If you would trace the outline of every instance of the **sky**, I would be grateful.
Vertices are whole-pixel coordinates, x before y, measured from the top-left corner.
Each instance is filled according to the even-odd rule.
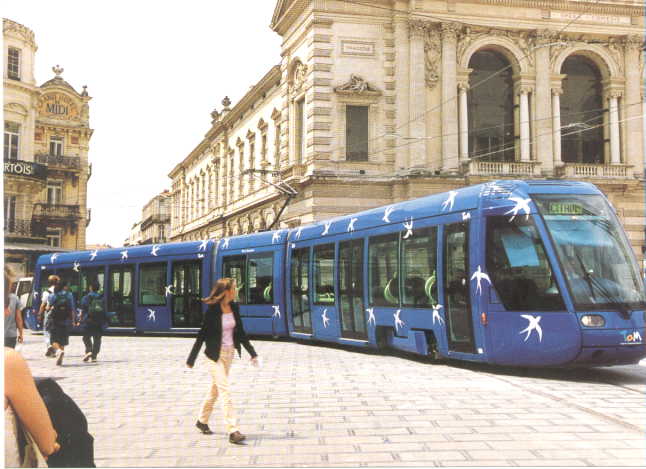
[[[37,45],[35,73],[38,86],[55,76],[51,68],[58,64],[65,69],[61,76],[80,93],[84,84],[90,96],[90,127],[94,129],[89,149],[89,161],[93,164],[92,175],[88,183],[88,206],[92,211],[92,220],[87,230],[87,244],[109,244],[114,247],[122,245],[134,223],[140,220],[143,206],[155,195],[172,186],[168,173],[198,145],[211,125],[211,110],[221,110],[223,97],[228,95],[234,106],[244,95],[272,66],[280,63],[281,37],[269,28],[276,0],[198,0],[168,1],[136,0],[127,1],[21,0],[2,3],[2,16],[24,25],[34,31]]]

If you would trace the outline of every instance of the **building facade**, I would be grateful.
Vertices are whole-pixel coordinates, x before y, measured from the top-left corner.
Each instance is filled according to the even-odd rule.
[[[278,0],[270,27],[282,37],[281,61],[231,109],[225,100],[222,113],[214,112],[213,126],[196,148],[171,172],[174,202],[171,226],[172,240],[197,239],[256,231],[270,226],[289,197],[279,222],[284,228],[498,178],[575,179],[595,183],[615,205],[637,255],[644,258],[644,164],[643,89],[644,6],[642,1],[476,0],[465,2],[427,0],[363,1],[317,0]]]
[[[90,212],[87,206],[87,182],[91,174],[91,167],[88,161],[89,142],[93,131],[89,126],[89,96],[84,86],[80,94],[62,78],[63,68],[53,67],[55,77],[37,87],[34,72],[35,55],[37,50],[34,33],[24,26],[3,18],[4,60],[4,195],[5,262],[13,266],[19,276],[32,273],[36,258],[45,252],[84,249],[86,228],[90,221]]]
[[[168,190],[164,190],[163,192],[155,196],[143,206],[141,220],[132,225],[129,235],[124,242],[124,246],[132,246],[142,244],[156,244],[165,243],[169,241],[171,215],[171,194]]]
[[[171,206],[170,201],[171,199],[169,190],[166,190],[151,199],[144,207],[142,211],[142,218],[140,227],[142,244],[155,244],[168,242],[168,238],[170,233],[170,212]]]

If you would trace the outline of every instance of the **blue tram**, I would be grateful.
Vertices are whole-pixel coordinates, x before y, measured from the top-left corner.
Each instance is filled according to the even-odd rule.
[[[220,239],[48,255],[39,257],[34,285],[36,306],[49,274],[55,273],[65,279],[78,300],[90,281],[98,281],[104,293],[105,310],[110,314],[109,330],[144,332],[195,332],[200,325],[206,307],[199,301],[218,277],[237,278],[242,319],[249,334],[340,343],[359,347],[394,348],[425,355],[504,365],[537,366],[608,365],[636,363],[645,357],[646,293],[632,249],[610,204],[598,189],[589,183],[559,181],[497,181],[412,200],[295,228]]]

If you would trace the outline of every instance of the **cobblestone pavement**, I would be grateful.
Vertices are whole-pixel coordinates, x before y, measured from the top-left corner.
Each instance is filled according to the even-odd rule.
[[[234,361],[231,378],[241,429],[248,437],[245,447],[228,444],[219,405],[209,422],[216,435],[201,435],[194,426],[198,407],[211,382],[202,353],[192,371],[184,366],[193,339],[161,337],[105,337],[98,364],[82,364],[83,347],[80,337],[72,336],[62,367],[56,367],[53,360],[44,357],[42,337],[28,335],[22,351],[35,376],[53,376],[85,412],[94,438],[97,467],[242,466],[640,466],[646,464],[645,411],[646,368],[638,366],[576,371],[515,370],[463,364],[430,364],[411,357],[362,353],[351,350],[281,341],[253,341],[264,363],[260,370],[250,366],[245,353]]]

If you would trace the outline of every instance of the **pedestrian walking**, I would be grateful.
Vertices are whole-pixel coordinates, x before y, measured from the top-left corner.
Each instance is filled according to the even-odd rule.
[[[14,274],[10,267],[5,264],[4,273],[5,278],[4,293],[4,341],[5,347],[15,348],[17,343],[23,343],[23,334],[22,305],[19,298],[13,293],[11,293],[11,289],[14,282]]]
[[[56,365],[61,366],[64,358],[64,347],[68,345],[69,341],[69,332],[67,324],[68,320],[74,321],[73,299],[71,293],[66,290],[67,281],[61,281],[56,284],[53,293],[49,295],[47,301],[51,316],[49,322],[52,346],[56,351]]]
[[[44,340],[47,348],[45,355],[47,357],[55,357],[55,350],[51,344],[51,339],[48,325],[49,319],[49,310],[47,306],[47,302],[49,295],[53,293],[56,285],[60,281],[60,277],[56,275],[48,275],[48,289],[42,293],[41,302],[38,315],[38,319],[42,322]]]
[[[237,297],[237,287],[234,279],[228,278],[222,278],[216,282],[208,297],[201,300],[209,306],[203,322],[187,361],[187,366],[192,369],[203,343],[206,343],[205,354],[208,360],[209,371],[212,378],[212,384],[201,406],[196,426],[203,434],[213,434],[208,425],[215,401],[219,398],[221,403],[230,443],[239,444],[247,437],[240,433],[235,412],[232,402],[229,381],[229,373],[235,349],[241,357],[241,343],[251,356],[252,365],[257,365],[257,354],[246,335],[239,312],[239,304],[234,301]]]
[[[96,281],[90,284],[90,292],[81,299],[81,312],[80,325],[83,331],[83,342],[85,346],[85,354],[82,360],[85,362],[91,361],[96,362],[101,346],[102,336],[102,332],[105,321],[105,315],[102,295],[98,293],[100,286]]]

